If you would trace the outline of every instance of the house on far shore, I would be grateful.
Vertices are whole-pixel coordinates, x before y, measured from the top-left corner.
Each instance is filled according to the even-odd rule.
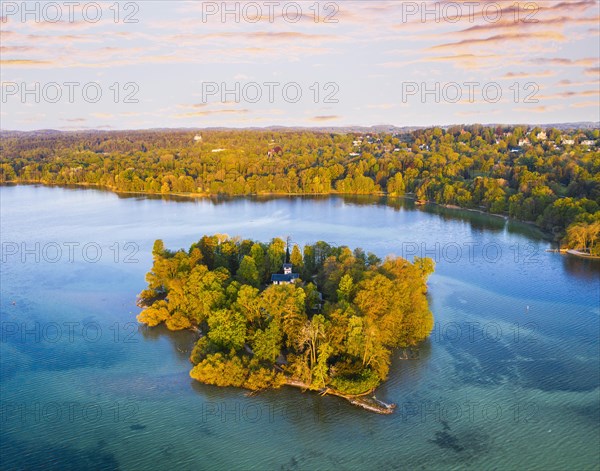
[[[283,155],[283,150],[280,146],[276,146],[272,148],[267,152],[268,157],[272,157],[279,156]]]
[[[292,264],[288,263],[283,264],[283,268],[284,274],[272,274],[271,280],[274,285],[287,284],[291,284],[299,280],[299,274],[292,272]]]

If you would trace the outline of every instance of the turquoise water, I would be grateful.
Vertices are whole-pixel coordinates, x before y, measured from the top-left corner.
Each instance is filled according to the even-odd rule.
[[[599,367],[600,265],[544,251],[551,247],[533,227],[467,211],[412,207],[410,202],[368,198],[300,198],[179,201],[158,198],[124,197],[101,191],[28,186],[0,187],[2,258],[1,268],[0,423],[0,469],[185,469],[370,470],[397,469],[520,469],[565,470],[600,469],[600,386]],[[373,415],[338,399],[286,388],[249,397],[241,390],[201,385],[190,380],[188,356],[194,335],[141,328],[135,322],[137,293],[145,286],[144,276],[150,267],[152,241],[161,237],[169,248],[187,247],[204,234],[217,232],[262,240],[289,235],[299,244],[321,240],[334,244],[360,246],[379,255],[430,256],[438,263],[429,283],[431,306],[437,323],[432,336],[418,351],[396,353],[388,382],[378,391],[378,397],[399,404],[392,416]]]

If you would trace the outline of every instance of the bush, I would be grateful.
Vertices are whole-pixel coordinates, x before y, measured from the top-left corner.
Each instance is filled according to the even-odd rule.
[[[283,374],[279,373],[272,369],[268,369],[263,367],[258,368],[258,369],[251,371],[243,387],[253,390],[257,390],[271,388],[278,388],[285,384],[285,378]]]
[[[229,386],[240,387],[246,382],[247,374],[242,362],[238,357],[228,358],[220,353],[209,355],[200,363],[193,368],[190,372],[190,376],[194,379],[206,384],[211,384],[219,386]]]
[[[355,375],[342,375],[332,378],[330,385],[338,391],[344,394],[351,395],[357,395],[366,393],[375,388],[379,385],[381,380],[376,373],[369,369],[366,369]]]

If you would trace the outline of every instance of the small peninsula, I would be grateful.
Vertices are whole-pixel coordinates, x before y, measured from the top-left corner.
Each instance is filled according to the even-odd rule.
[[[191,377],[205,384],[240,387],[255,391],[288,385],[340,396],[368,410],[381,413],[391,413],[394,407],[369,396],[387,377],[394,348],[415,346],[429,335],[433,326],[433,317],[428,305],[426,280],[434,269],[434,261],[428,258],[415,258],[413,264],[402,258],[390,256],[383,260],[359,248],[335,247],[321,241],[303,248],[275,237],[267,244],[218,234],[204,236],[187,250],[169,251],[159,239],[153,246],[153,267],[146,277],[149,286],[139,294],[138,303],[142,310],[137,320],[152,327],[164,322],[169,330],[195,329],[200,335],[191,353]]]

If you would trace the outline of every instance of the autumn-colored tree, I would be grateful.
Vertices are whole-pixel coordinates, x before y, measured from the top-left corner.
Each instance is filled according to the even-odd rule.
[[[297,244],[294,244],[291,254],[290,259],[290,261],[296,269],[296,271],[302,271],[304,265],[302,252]]]
[[[282,268],[282,266],[285,260],[285,256],[286,244],[282,239],[278,238],[274,238],[269,245],[267,251],[268,268],[270,273],[278,273]]]
[[[240,313],[227,309],[221,309],[214,312],[209,316],[208,321],[209,330],[207,335],[209,340],[222,347],[226,350],[240,350],[244,345],[246,338],[246,323],[244,318]]]
[[[260,276],[254,260],[251,256],[244,256],[237,272],[237,278],[240,283],[252,286],[257,288],[260,284]]]

